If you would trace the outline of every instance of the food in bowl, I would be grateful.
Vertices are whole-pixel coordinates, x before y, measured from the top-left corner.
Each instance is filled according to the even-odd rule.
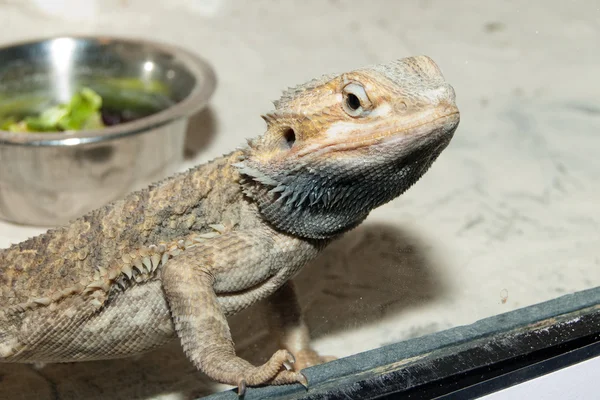
[[[136,99],[132,99],[125,104],[121,104],[122,108],[111,106],[110,101],[106,102],[102,95],[90,87],[84,87],[73,94],[69,102],[50,106],[35,114],[18,117],[13,115],[0,118],[0,130],[25,133],[60,132],[68,132],[98,129],[132,121],[151,114],[156,110],[146,108],[144,112],[136,107]],[[133,79],[112,79],[108,86],[113,88],[112,94],[125,90],[136,95],[138,101],[140,95],[160,97],[165,88],[157,82],[139,82]],[[159,99],[164,103],[165,99]],[[157,111],[160,107],[155,107]]]
[[[73,131],[85,129],[99,129],[105,126],[101,113],[102,101],[102,97],[90,88],[84,87],[73,95],[68,104],[61,104],[48,108],[38,115],[26,117],[18,120],[13,115],[0,123],[0,129],[12,132],[50,132]]]

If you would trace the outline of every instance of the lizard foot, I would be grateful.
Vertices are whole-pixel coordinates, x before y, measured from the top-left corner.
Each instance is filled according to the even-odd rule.
[[[273,385],[279,385],[299,383],[308,389],[308,381],[305,375],[299,372],[291,371],[281,371],[270,383]]]
[[[308,348],[309,349],[303,349],[294,353],[296,360],[293,366],[295,371],[299,371],[305,368],[331,361],[338,359],[333,356],[320,356],[317,352],[312,349]]]
[[[286,350],[278,350],[266,363],[261,366],[252,368],[244,372],[242,376],[237,382],[238,390],[238,395],[241,396],[245,393],[247,386],[258,386],[266,384],[281,385],[286,384],[299,383],[306,387],[308,384],[306,377],[301,373],[292,371],[294,365],[296,360],[292,354]]]

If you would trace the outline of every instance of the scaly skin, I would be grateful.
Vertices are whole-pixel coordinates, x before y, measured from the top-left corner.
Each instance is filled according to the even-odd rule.
[[[317,79],[287,91],[275,105],[275,110],[264,116],[268,130],[242,149],[175,176],[83,216],[68,225],[0,251],[0,362],[66,362],[124,357],[144,352],[178,337],[187,356],[201,370],[217,381],[238,386],[241,394],[248,385],[307,383],[300,371],[303,367],[324,361],[310,347],[307,328],[302,321],[290,279],[329,243],[364,220],[371,210],[399,196],[424,174],[449,142],[460,120],[452,90],[433,61],[426,57],[416,57]],[[266,364],[257,367],[236,356],[226,318],[272,294],[272,326],[283,347]]]

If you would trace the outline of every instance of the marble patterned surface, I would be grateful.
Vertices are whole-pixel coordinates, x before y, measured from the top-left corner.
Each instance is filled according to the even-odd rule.
[[[209,109],[196,117],[190,135],[187,166],[210,160],[264,130],[260,114],[268,110],[283,89],[324,73],[336,72],[415,54],[427,54],[436,60],[456,90],[462,120],[454,140],[423,180],[401,198],[373,212],[365,224],[334,245],[297,278],[303,307],[318,351],[340,357],[401,340],[476,321],[481,318],[547,300],[566,293],[600,285],[600,215],[598,208],[600,189],[600,3],[593,0],[565,2],[554,0],[487,2],[460,0],[355,1],[239,2],[223,0],[174,1],[114,0],[79,2],[88,6],[73,7],[69,0],[55,2],[0,0],[0,44],[47,35],[82,33],[103,33],[141,37],[179,44],[207,58],[217,70],[219,85]],[[138,358],[115,361],[58,365],[38,369],[28,366],[0,365],[0,399],[186,399],[224,388],[210,383],[187,362],[176,344]],[[234,337],[241,355],[259,363],[273,351],[258,305],[232,319]],[[42,231],[0,223],[0,246],[5,247]]]

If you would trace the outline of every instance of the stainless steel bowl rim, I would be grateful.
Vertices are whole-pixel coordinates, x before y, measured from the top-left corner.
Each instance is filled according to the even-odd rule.
[[[69,146],[99,142],[142,133],[151,129],[167,124],[176,119],[189,117],[204,107],[216,88],[216,77],[213,69],[207,62],[198,56],[180,47],[169,44],[128,37],[76,35],[63,35],[12,43],[4,46],[0,46],[0,50],[13,47],[60,39],[112,41],[133,44],[141,44],[177,57],[195,77],[204,76],[201,85],[197,81],[194,87],[186,98],[161,111],[133,121],[95,130],[85,130],[70,132],[46,133],[16,133],[0,130],[0,144],[5,145],[30,146]]]

